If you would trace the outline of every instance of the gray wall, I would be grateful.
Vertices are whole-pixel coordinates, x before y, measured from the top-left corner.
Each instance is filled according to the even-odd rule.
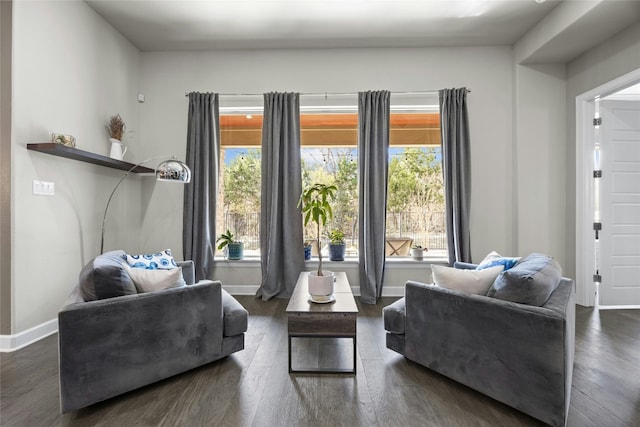
[[[184,155],[187,105],[184,93],[194,90],[227,93],[262,93],[267,91],[346,92],[384,88],[394,91],[417,91],[466,86],[472,89],[469,99],[474,161],[473,165],[474,187],[479,189],[492,187],[493,191],[475,191],[473,205],[491,205],[491,210],[476,209],[472,218],[472,228],[477,235],[474,239],[474,256],[479,258],[491,250],[511,252],[512,213],[511,192],[512,82],[511,50],[506,47],[485,47],[481,48],[384,49],[337,49],[146,53],[142,54],[141,90],[148,98],[141,111],[141,126],[145,131],[145,141],[163,152]],[[150,217],[145,218],[144,227],[153,230],[160,227],[176,234],[170,247],[181,248],[181,218],[173,215],[174,223]],[[151,199],[150,206],[161,203],[161,197]]]
[[[13,220],[11,251],[13,266],[1,265],[3,309],[6,304],[5,293],[11,290],[13,335],[56,318],[57,311],[75,283],[81,266],[98,252],[102,213],[107,196],[122,174],[118,171],[27,151],[27,142],[48,142],[53,131],[75,135],[80,149],[108,154],[108,141],[103,127],[109,116],[120,112],[133,132],[126,158],[134,162],[158,155],[185,155],[187,103],[184,93],[194,90],[228,93],[261,93],[266,91],[349,92],[372,89],[417,91],[466,86],[472,89],[469,100],[473,149],[472,254],[476,261],[492,250],[521,256],[534,250],[555,255],[569,277],[575,273],[575,96],[640,66],[640,24],[630,28],[566,65],[518,65],[510,47],[492,47],[389,49],[336,49],[141,53],[82,2],[18,2],[13,5],[13,106],[11,198]],[[121,188],[111,207],[106,248],[122,248],[131,252],[171,247],[180,258],[182,187],[155,184],[152,178],[131,177]],[[226,282],[250,289],[257,285],[255,270],[233,266],[220,273]],[[387,285],[400,286],[409,275],[428,280],[428,269],[393,267]],[[55,182],[56,197],[32,196],[31,183],[35,179]],[[136,102],[138,90],[147,96],[144,105]],[[5,209],[0,221],[6,227]],[[5,277],[13,282],[7,288]]]
[[[586,192],[584,188],[576,188],[576,97],[582,94],[635,70],[640,69],[640,23],[627,28],[579,57],[567,65],[566,116],[567,121],[566,130],[566,163],[567,191],[565,223],[567,248],[566,265],[575,272],[576,242],[576,192]],[[578,284],[577,302],[585,304],[588,299],[586,284]],[[587,272],[584,277],[589,277],[593,272]],[[585,289],[584,293],[580,292],[581,288]]]
[[[380,89],[395,91],[422,91],[465,86],[472,89],[469,99],[472,152],[473,189],[471,226],[473,235],[472,248],[474,259],[480,260],[491,250],[514,254],[514,200],[512,184],[513,166],[513,66],[512,53],[510,47],[470,47],[460,48],[262,50],[258,51],[176,52],[142,53],[141,89],[147,100],[141,110],[141,127],[145,133],[145,143],[159,152],[184,156],[186,132],[187,101],[184,94],[191,91],[211,91],[223,93],[261,93],[269,91],[328,92],[338,93]],[[162,209],[165,191],[158,188],[151,196],[143,223],[145,240],[144,245],[153,248],[169,246],[177,252],[181,245],[181,216],[177,214],[157,216],[155,212]],[[402,286],[405,276],[396,278],[387,274],[388,284]],[[244,280],[247,273],[236,267],[230,279]],[[168,237],[152,231],[163,229],[171,238],[170,242],[153,240]],[[562,259],[563,252],[553,254]],[[548,252],[546,245],[538,250]],[[551,249],[562,246],[554,243]],[[171,192],[181,190],[169,188]]]
[[[78,274],[83,265],[99,251],[101,219],[107,196],[122,175],[120,171],[26,150],[26,143],[50,142],[52,132],[71,134],[77,138],[77,148],[107,155],[109,150],[108,139],[104,127],[110,115],[120,113],[134,134],[127,160],[139,159],[146,154],[139,143],[139,108],[136,97],[139,83],[140,52],[83,2],[34,2],[13,3],[13,130],[12,143],[13,267],[13,335],[56,318],[58,311],[76,282]],[[141,220],[141,178],[133,175],[123,186],[111,206],[106,249],[116,246],[134,251],[139,249],[139,232]],[[34,196],[31,191],[33,179],[55,183],[55,196]]]

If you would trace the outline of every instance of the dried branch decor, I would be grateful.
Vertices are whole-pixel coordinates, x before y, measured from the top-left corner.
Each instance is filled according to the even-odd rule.
[[[126,126],[124,122],[119,114],[111,117],[107,126],[106,127],[107,132],[110,138],[112,138],[121,141],[125,134],[126,130]]]

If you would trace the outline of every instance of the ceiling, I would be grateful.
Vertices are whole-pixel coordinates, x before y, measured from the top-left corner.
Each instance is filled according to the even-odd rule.
[[[561,2],[556,0],[538,2],[534,0],[199,0],[130,0],[126,1],[104,0],[86,0],[89,5],[142,51],[238,49],[288,48],[375,47],[406,47],[512,45]]]

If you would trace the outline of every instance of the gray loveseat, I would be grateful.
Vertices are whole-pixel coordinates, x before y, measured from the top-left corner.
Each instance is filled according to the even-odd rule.
[[[481,295],[476,295],[427,284],[410,281],[406,283],[405,297],[384,308],[384,321],[387,347],[422,365],[553,426],[565,426],[569,405],[574,357],[575,313],[574,282],[570,279],[561,278],[557,287],[542,306],[521,304]]]
[[[194,284],[193,262],[179,262],[187,286],[145,293],[140,293],[84,302],[81,291],[77,285],[67,303],[59,313],[59,367],[61,411],[64,413],[84,407],[222,358],[244,348],[244,333],[247,328],[248,313],[236,300],[223,289],[218,281],[204,280]]]

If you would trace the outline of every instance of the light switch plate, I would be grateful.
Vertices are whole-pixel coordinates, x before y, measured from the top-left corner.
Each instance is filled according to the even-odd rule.
[[[33,183],[32,190],[34,195],[47,195],[51,196],[55,195],[55,184],[52,182],[34,180]]]

